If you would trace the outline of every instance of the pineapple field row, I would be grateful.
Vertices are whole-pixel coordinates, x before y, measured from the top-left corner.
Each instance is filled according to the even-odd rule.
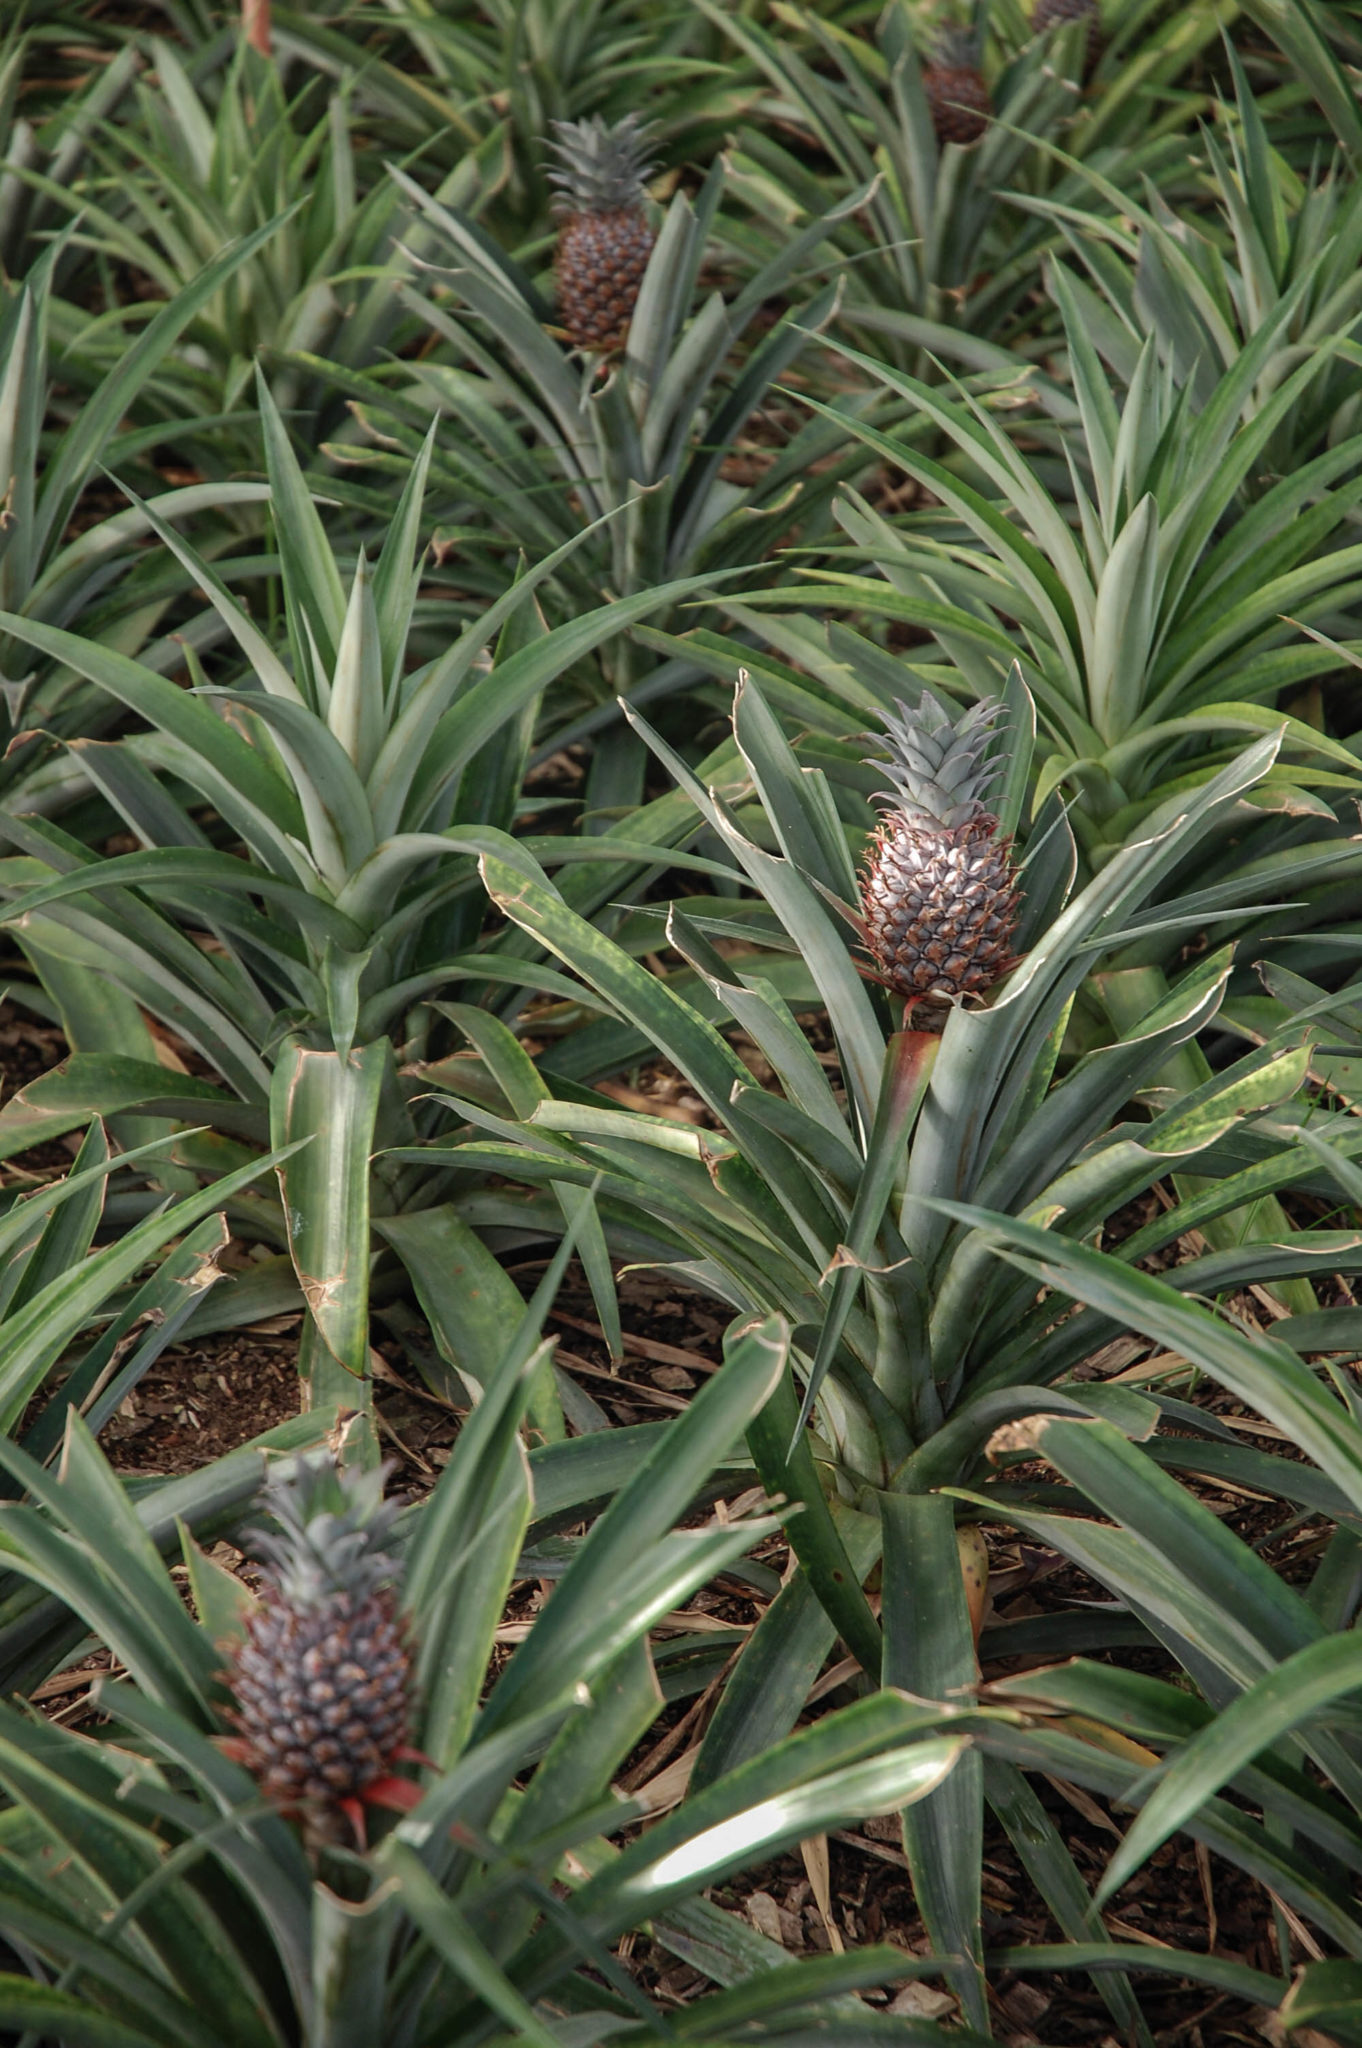
[[[61,0],[15,0],[0,25],[0,2042],[22,2048],[1033,2048],[1362,2048],[1362,558],[1362,4],[1357,0]]]

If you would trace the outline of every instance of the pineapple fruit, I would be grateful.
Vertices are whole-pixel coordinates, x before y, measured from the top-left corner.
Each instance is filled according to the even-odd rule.
[[[1020,909],[1010,844],[984,800],[995,771],[980,758],[994,732],[1001,704],[976,704],[956,718],[926,689],[916,710],[899,703],[900,716],[885,719],[892,793],[884,799],[890,806],[871,842],[861,880],[864,939],[882,980],[908,1002],[905,1023],[912,1027],[914,1010],[926,1010],[918,1028],[941,1028],[946,1007],[984,995],[1015,963],[1008,949]]]
[[[991,95],[979,65],[978,41],[966,30],[948,28],[938,32],[930,62],[923,67],[922,83],[938,144],[973,145],[987,132],[992,111]]]
[[[226,1674],[236,1707],[230,1717],[240,1734],[229,1750],[251,1771],[265,1794],[285,1808],[334,1807],[350,1813],[362,1838],[361,1801],[392,1779],[393,1764],[406,1754],[410,1657],[396,1609],[397,1564],[388,1542],[398,1505],[381,1500],[385,1471],[341,1474],[328,1460],[267,1489],[265,1500],[279,1530],[255,1532],[255,1548],[267,1567],[267,1579]]]
[[[645,160],[651,135],[632,114],[610,126],[599,116],[580,122],[555,121],[552,148],[560,163],[548,176],[560,194],[555,205],[561,221],[555,257],[560,321],[574,347],[598,353],[622,346],[656,237],[646,213],[645,181],[654,166]]]
[[[1083,75],[1085,82],[1090,78],[1100,58],[1103,47],[1100,10],[1096,0],[1036,0],[1031,19],[1033,29],[1040,34],[1060,24],[1073,21],[1086,21],[1087,27]]]

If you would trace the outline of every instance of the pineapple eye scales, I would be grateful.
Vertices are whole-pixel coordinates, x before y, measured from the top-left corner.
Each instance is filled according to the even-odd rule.
[[[408,1732],[410,1657],[396,1605],[398,1565],[389,1540],[399,1504],[382,1500],[384,1470],[339,1474],[326,1462],[269,1488],[265,1498],[278,1529],[256,1532],[255,1547],[268,1567],[263,1591],[234,1650],[228,1675],[235,1702],[236,1752],[269,1797],[288,1807],[308,1802],[340,1805],[360,1799],[368,1788],[391,1774]]]

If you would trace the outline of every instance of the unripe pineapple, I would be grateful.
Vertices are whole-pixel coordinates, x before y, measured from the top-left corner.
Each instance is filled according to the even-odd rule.
[[[885,983],[907,999],[909,1026],[919,1005],[927,1011],[918,1026],[939,1027],[944,1006],[984,994],[1015,964],[1008,947],[1020,912],[1010,842],[999,836],[999,823],[983,801],[995,771],[980,758],[993,732],[1001,704],[975,704],[957,719],[926,689],[915,711],[900,703],[900,716],[885,719],[893,795],[885,795],[890,807],[870,845],[860,884],[866,943]]]
[[[561,222],[555,258],[560,322],[574,346],[589,351],[607,351],[623,345],[656,235],[645,212],[645,181],[654,166],[645,161],[651,136],[632,113],[611,127],[598,115],[582,122],[555,121],[552,148],[561,166],[548,174],[559,194],[555,205]]]
[[[968,31],[947,28],[938,32],[931,60],[922,70],[922,83],[938,144],[973,145],[987,132],[993,109],[989,89],[980,68],[977,42]]]
[[[368,1788],[389,1777],[406,1738],[410,1658],[396,1610],[396,1561],[387,1543],[398,1505],[381,1500],[385,1472],[341,1473],[327,1460],[267,1489],[265,1502],[280,1528],[254,1533],[254,1547],[269,1569],[260,1600],[251,1613],[227,1675],[236,1705],[232,1719],[242,1738],[232,1747],[269,1797],[287,1808],[312,1803],[357,1809]]]
[[[1034,30],[1040,34],[1059,24],[1074,21],[1086,21],[1087,29],[1083,76],[1085,82],[1090,78],[1100,59],[1103,47],[1100,10],[1096,0],[1036,0],[1031,19]]]

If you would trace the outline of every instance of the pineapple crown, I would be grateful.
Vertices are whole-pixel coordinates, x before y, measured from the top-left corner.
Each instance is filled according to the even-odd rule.
[[[957,24],[940,25],[932,32],[930,43],[930,63],[937,68],[949,70],[976,70],[980,63],[980,40],[977,30]]]
[[[578,122],[555,120],[550,123],[555,138],[548,146],[560,163],[548,173],[550,183],[558,188],[557,207],[562,212],[607,212],[640,205],[644,197],[644,184],[656,165],[646,160],[655,132],[652,124],[640,125],[637,115],[631,112],[616,124],[608,124],[600,114]]]
[[[374,1471],[341,1471],[328,1455],[316,1461],[300,1461],[288,1478],[267,1481],[260,1500],[278,1527],[253,1529],[249,1534],[255,1551],[267,1568],[279,1597],[297,1608],[320,1607],[342,1592],[358,1604],[398,1576],[398,1562],[387,1544],[401,1502],[383,1500],[383,1487],[394,1467],[389,1463]]]
[[[986,813],[985,798],[997,775],[998,761],[982,762],[982,755],[997,730],[997,721],[1005,709],[1000,699],[978,701],[957,717],[925,687],[915,709],[900,701],[897,716],[885,715],[884,722],[889,758],[885,764],[893,789],[878,794],[908,816],[918,815],[944,826],[958,826]]]

